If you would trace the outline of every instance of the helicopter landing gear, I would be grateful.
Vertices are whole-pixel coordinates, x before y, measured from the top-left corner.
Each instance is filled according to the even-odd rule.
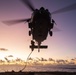
[[[40,52],[40,49],[45,49],[49,47],[45,45],[39,46],[34,44],[36,43],[32,40],[31,41],[31,45],[29,46],[33,52],[35,50],[33,49],[38,49],[38,52]]]
[[[50,36],[54,35],[53,34],[53,32],[51,31],[49,31]]]

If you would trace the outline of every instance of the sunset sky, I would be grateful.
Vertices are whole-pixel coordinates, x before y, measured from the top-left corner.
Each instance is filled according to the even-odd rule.
[[[18,57],[22,59],[26,59],[29,54],[31,51],[31,49],[29,47],[31,39],[31,36],[28,35],[29,28],[28,27],[28,23],[24,24],[26,23],[20,23],[15,25],[9,26],[1,22],[4,21],[10,20],[21,19],[30,18],[32,13],[20,0],[0,0],[0,48],[4,48],[9,50],[0,51],[0,59],[5,59],[3,58],[9,55],[13,55],[14,57],[12,58],[16,58]],[[67,59],[76,58],[76,10],[73,10],[68,12],[52,15],[52,18],[56,21],[57,25],[56,27],[61,30],[57,32],[54,32],[52,37],[51,38],[48,34],[47,40],[46,40],[41,44],[45,45],[48,45],[48,49],[41,49],[39,54],[37,50],[36,51],[35,49],[31,56],[32,57],[37,57],[41,58],[42,57],[46,58],[63,59]],[[43,6],[44,7],[47,9],[49,9],[50,12],[52,12],[58,9],[65,7],[74,3],[76,3],[76,0],[30,0],[35,7],[35,8],[39,8],[38,9]]]

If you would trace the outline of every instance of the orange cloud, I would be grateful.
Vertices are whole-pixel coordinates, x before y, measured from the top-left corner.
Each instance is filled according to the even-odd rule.
[[[8,57],[13,57],[13,55],[9,55]]]
[[[0,48],[0,51],[8,51],[8,49],[4,48]]]

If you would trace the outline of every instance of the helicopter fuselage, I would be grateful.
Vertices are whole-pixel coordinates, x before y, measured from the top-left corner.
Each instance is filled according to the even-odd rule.
[[[45,19],[40,19],[37,21],[36,22],[34,25],[33,30],[32,28],[33,34],[32,32],[33,39],[40,43],[45,40],[46,40],[48,34],[48,30],[47,23]]]
[[[47,13],[46,12],[46,11],[41,12],[37,11],[33,13],[32,16],[31,21],[29,23],[29,28],[31,29],[32,39],[36,41],[36,42],[40,44],[42,41],[43,43],[44,39],[45,41],[48,35],[48,31],[49,33],[50,29],[52,29],[51,19],[49,14]]]

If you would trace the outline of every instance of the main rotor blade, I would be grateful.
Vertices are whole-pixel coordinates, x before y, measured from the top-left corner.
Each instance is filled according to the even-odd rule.
[[[56,14],[65,12],[69,11],[74,10],[76,9],[76,3],[70,5],[60,9],[53,12],[50,14]]]
[[[28,18],[30,19],[25,19],[15,20],[3,21],[2,22],[8,25],[11,25],[23,22],[28,22],[32,19]]]
[[[28,6],[31,11],[34,11],[35,9],[31,2],[28,0],[21,0],[24,4]]]

